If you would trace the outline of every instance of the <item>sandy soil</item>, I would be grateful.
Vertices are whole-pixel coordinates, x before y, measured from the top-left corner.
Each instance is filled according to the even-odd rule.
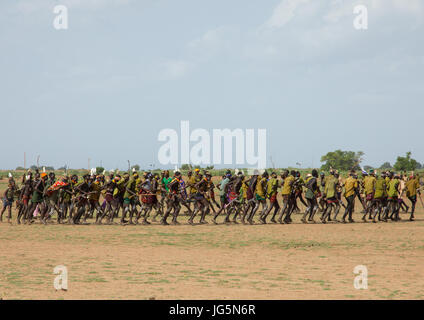
[[[424,299],[424,279],[421,272],[424,265],[424,211],[419,203],[417,222],[406,221],[409,215],[402,214],[403,221],[383,223],[326,224],[304,225],[299,222],[300,216],[294,215],[295,223],[290,225],[262,225],[246,226],[242,225],[118,226],[113,226],[23,225],[0,223],[0,298],[5,299],[243,299]],[[56,265],[65,265],[68,270],[68,291],[56,291],[53,285],[54,277],[53,270]],[[352,270],[358,265],[365,265],[368,270],[368,290],[356,290],[353,285],[355,275]],[[354,217],[359,222],[359,213]],[[182,217],[181,222],[185,222],[187,217]]]

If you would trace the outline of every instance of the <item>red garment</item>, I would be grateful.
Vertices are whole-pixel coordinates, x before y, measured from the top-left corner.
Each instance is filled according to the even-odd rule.
[[[229,191],[228,197],[230,201],[235,200],[233,199],[237,198],[237,194],[235,192],[231,191],[230,193]]]
[[[53,185],[48,188],[48,191],[52,191],[52,192],[60,189],[60,188],[68,185],[68,183],[65,183],[61,181],[58,181],[53,184]]]
[[[68,183],[65,183],[61,181],[57,181],[51,186],[47,189],[47,196],[54,194],[52,193],[58,190],[63,187],[68,185]]]

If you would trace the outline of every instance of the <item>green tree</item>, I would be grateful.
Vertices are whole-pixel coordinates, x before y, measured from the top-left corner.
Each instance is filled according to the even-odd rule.
[[[333,152],[329,152],[325,155],[321,157],[321,162],[325,163],[321,167],[321,169],[327,171],[331,168],[343,171],[351,170],[352,169],[356,170],[360,169],[359,165],[362,160],[364,153],[361,151],[356,152],[352,151],[347,151],[337,150]]]
[[[188,164],[182,164],[181,167],[182,170],[190,170],[190,165]]]
[[[380,167],[381,170],[385,170],[390,169],[392,168],[391,164],[388,162],[384,162],[386,163],[383,163]]]
[[[372,166],[366,165],[364,166],[364,170],[368,172],[372,169],[374,169]]]
[[[130,170],[135,169],[135,171],[140,171],[140,165],[136,164],[132,166],[131,168],[132,169]]]
[[[398,157],[396,162],[394,165],[394,169],[398,171],[411,171],[415,170],[419,168],[419,164],[415,159],[411,158],[411,152],[407,152],[405,157],[400,156]]]
[[[96,167],[96,174],[102,174],[105,169],[102,167]]]

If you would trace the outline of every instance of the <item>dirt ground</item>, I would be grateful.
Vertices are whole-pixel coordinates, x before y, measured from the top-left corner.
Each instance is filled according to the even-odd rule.
[[[155,224],[150,226],[90,225],[21,225],[0,223],[0,298],[5,299],[254,299],[424,299],[424,280],[421,272],[424,265],[424,211],[420,203],[416,222],[407,221],[408,215],[402,214],[403,221],[395,223],[312,224],[308,225],[301,224],[299,214],[294,215],[294,223],[290,225],[197,225],[163,226]],[[58,265],[65,265],[68,271],[68,291],[55,291],[53,284],[55,275],[52,270]],[[368,272],[368,290],[356,290],[353,285],[355,276],[353,269],[358,265],[366,265]],[[355,220],[360,221],[360,214],[356,213]],[[180,221],[184,222],[188,219],[183,216]]]

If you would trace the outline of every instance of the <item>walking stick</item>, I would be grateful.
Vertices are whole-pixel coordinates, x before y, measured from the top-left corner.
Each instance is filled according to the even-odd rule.
[[[219,203],[213,198],[212,197],[212,201],[220,210],[221,207]]]

